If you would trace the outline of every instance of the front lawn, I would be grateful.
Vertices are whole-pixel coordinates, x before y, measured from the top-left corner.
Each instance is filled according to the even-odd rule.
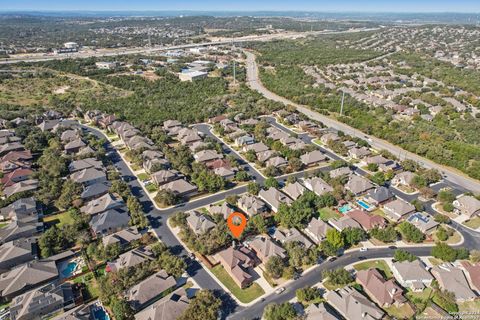
[[[6,227],[8,224],[9,223],[0,223],[0,229]]]
[[[243,303],[248,303],[254,300],[259,297],[265,293],[263,289],[258,284],[254,282],[248,287],[242,290],[234,281],[223,267],[223,266],[219,264],[210,270],[229,290],[237,299]]]
[[[319,211],[320,219],[324,220],[322,221],[327,221],[331,219],[337,219],[341,217],[341,216],[339,213],[332,209],[327,207],[328,208],[323,208]]]
[[[355,270],[359,271],[362,270],[366,270],[371,268],[375,268],[378,269],[383,272],[387,279],[391,278],[393,276],[391,271],[386,262],[382,260],[373,260],[371,261],[367,261],[359,263],[358,263],[353,266]]]
[[[150,179],[150,176],[146,173],[140,173],[139,175],[138,173],[138,178],[140,181],[144,181]]]
[[[158,187],[153,183],[151,183],[145,186],[145,187],[148,192],[151,193],[158,191]]]
[[[462,302],[463,303],[458,303],[459,311],[460,312],[465,312],[463,313],[472,312],[478,312],[480,309],[480,301],[479,299],[475,299],[477,300]]]
[[[473,229],[476,229],[480,227],[480,217],[477,216],[469,220],[464,222],[463,224]]]
[[[57,225],[57,227],[60,227],[67,224],[71,224],[75,223],[71,215],[67,211],[62,213],[52,215],[44,216],[43,219],[44,223],[48,224],[49,225]]]

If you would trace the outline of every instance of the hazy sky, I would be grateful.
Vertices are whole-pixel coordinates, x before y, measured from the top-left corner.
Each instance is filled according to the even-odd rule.
[[[294,0],[287,1],[283,0],[245,0],[241,1],[221,0],[171,0],[167,1],[163,0],[86,0],[79,1],[73,0],[0,0],[0,10],[82,10],[86,11],[105,10],[140,10],[183,10],[206,11],[255,11],[259,10],[276,11],[290,10],[299,11],[351,11],[384,12],[465,12],[469,13],[480,12],[480,0],[403,0],[399,1],[385,0]]]

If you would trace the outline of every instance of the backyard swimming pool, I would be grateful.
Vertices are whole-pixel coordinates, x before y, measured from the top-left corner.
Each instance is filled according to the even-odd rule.
[[[102,306],[97,305],[97,306],[94,307],[93,312],[93,316],[95,320],[110,320],[110,318],[108,314]]]
[[[342,206],[338,209],[340,213],[344,214],[352,210],[351,206],[348,204],[346,204]]]
[[[366,210],[370,210],[374,207],[371,206],[367,203],[361,200],[358,200],[356,201],[358,205],[359,205]]]
[[[70,262],[69,262],[61,272],[61,274],[64,278],[68,278],[73,275],[76,270],[78,263],[74,261]]]

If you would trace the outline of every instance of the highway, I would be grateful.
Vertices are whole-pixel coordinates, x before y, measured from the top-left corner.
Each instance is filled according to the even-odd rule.
[[[295,39],[301,37],[323,35],[329,34],[362,32],[378,30],[380,28],[361,28],[342,31],[320,31],[298,32],[288,32],[264,35],[255,35],[236,38],[221,38],[215,41],[177,45],[146,47],[125,48],[111,49],[102,49],[98,51],[91,50],[87,51],[82,51],[75,53],[54,55],[40,54],[32,54],[3,59],[0,64],[14,64],[20,62],[38,62],[52,60],[75,59],[93,57],[108,57],[121,55],[138,54],[150,54],[161,51],[185,49],[199,47],[236,44],[255,41],[270,41],[280,39]]]
[[[400,147],[371,135],[368,135],[348,125],[329,117],[316,112],[305,106],[295,103],[270,91],[264,87],[259,78],[259,73],[255,55],[251,51],[244,50],[247,57],[247,82],[250,88],[257,91],[267,98],[288,105],[294,106],[300,112],[310,118],[321,122],[325,125],[344,132],[345,133],[368,141],[371,146],[377,149],[383,149],[387,150],[401,159],[410,159],[420,163],[423,167],[436,169],[444,174],[447,180],[468,190],[475,192],[480,193],[480,181],[471,178],[456,169],[438,164],[430,160],[405,150]]]

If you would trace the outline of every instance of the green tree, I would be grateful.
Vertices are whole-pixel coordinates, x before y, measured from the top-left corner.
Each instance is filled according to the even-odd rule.
[[[422,242],[425,238],[425,235],[416,227],[410,223],[405,221],[398,226],[398,228],[401,234],[403,239],[409,242],[418,243]]]
[[[82,186],[74,181],[69,179],[70,180],[66,180],[63,184],[62,189],[60,196],[55,202],[55,206],[60,209],[64,210],[69,208],[74,200],[79,199],[82,192]]]
[[[277,304],[273,303],[269,304],[265,307],[262,319],[269,320],[292,320],[296,319],[297,315],[295,309],[291,303],[285,302],[286,303]]]
[[[321,292],[317,288],[311,287],[305,287],[296,290],[296,296],[297,300],[301,303],[308,303],[319,299],[323,297],[322,296]]]
[[[161,190],[159,191],[158,191],[154,198],[155,201],[158,205],[166,207],[167,206],[171,206],[176,204],[178,200],[178,198],[172,191],[168,190]]]
[[[431,251],[431,255],[436,258],[447,262],[451,262],[455,261],[457,257],[457,253],[455,250],[445,243],[439,242],[438,241],[434,247],[433,247]]]
[[[133,319],[133,315],[134,313],[128,302],[122,299],[121,299],[114,297],[112,300],[111,304],[111,308],[116,320],[124,320]]]
[[[214,296],[212,292],[208,290],[200,290],[190,302],[188,307],[178,319],[179,320],[216,320],[222,304],[220,299]]]
[[[343,229],[341,233],[345,242],[346,246],[352,246],[357,244],[362,241],[366,240],[367,236],[366,232],[362,229],[358,228],[353,228],[350,227]]]
[[[279,188],[279,183],[275,178],[271,177],[270,177],[266,179],[264,183],[265,188]]]
[[[396,249],[394,253],[394,260],[400,262],[406,261],[410,261],[411,262],[416,260],[417,258],[416,256],[412,254],[405,250],[400,249]]]
[[[247,186],[247,192],[250,194],[254,195],[258,195],[259,192],[261,188],[259,184],[255,182],[249,182]]]
[[[282,275],[285,268],[285,264],[283,260],[279,257],[277,256],[273,256],[268,259],[268,260],[265,265],[266,270],[270,276],[271,275],[274,278],[280,278]]]
[[[390,225],[388,225],[388,226],[384,228],[380,228],[376,227],[371,230],[369,235],[376,239],[383,242],[393,242],[397,240],[398,236],[397,231],[396,231],[394,226]]]
[[[267,231],[267,227],[268,225],[265,219],[262,215],[258,214],[250,218],[248,222],[249,226],[255,229],[257,233],[261,234],[262,233],[266,233]]]
[[[324,270],[322,273],[322,277],[325,279],[331,284],[335,286],[343,286],[347,285],[353,281],[354,280],[352,275],[351,275],[349,271],[348,271],[343,268],[336,268],[338,269],[328,270]]]
[[[332,246],[335,250],[337,250],[344,247],[345,243],[344,244],[344,239],[342,235],[338,230],[331,228],[332,229],[328,229],[326,233],[326,241],[328,241]]]

